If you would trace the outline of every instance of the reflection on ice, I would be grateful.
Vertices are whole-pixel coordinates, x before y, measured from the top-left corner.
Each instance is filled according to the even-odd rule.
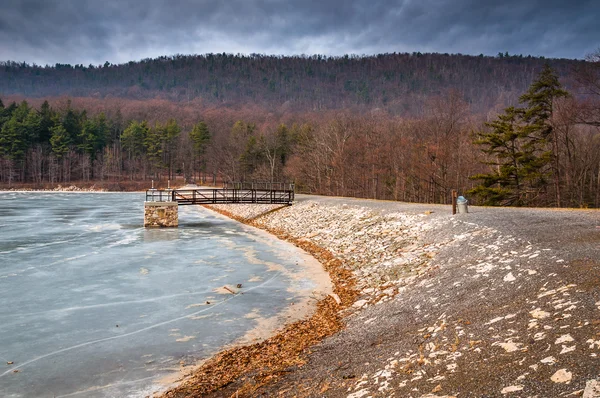
[[[112,230],[121,229],[121,225],[116,223],[109,223],[105,224],[101,224],[93,225],[88,228],[89,231],[95,232],[99,232],[107,230]]]
[[[147,228],[143,230],[143,240],[149,243],[153,242],[168,241],[174,241],[179,239],[180,233],[179,229],[173,228]]]
[[[128,245],[138,240],[138,238],[139,237],[131,235],[133,236],[128,236],[111,243],[108,244],[107,247],[111,247],[123,245]]]

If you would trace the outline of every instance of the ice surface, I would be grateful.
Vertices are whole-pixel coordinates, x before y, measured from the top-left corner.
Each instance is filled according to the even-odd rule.
[[[144,396],[160,387],[155,382],[179,367],[180,361],[189,364],[238,339],[254,326],[255,320],[243,317],[252,311],[268,318],[282,311],[294,295],[286,290],[292,283],[304,285],[307,281],[294,282],[268,265],[276,263],[297,271],[303,260],[286,245],[254,235],[236,223],[216,217],[199,207],[180,207],[180,227],[176,229],[143,229],[143,194],[0,193],[0,388],[1,397],[83,397]],[[213,290],[227,284],[234,285],[243,283],[244,295],[221,295]]]

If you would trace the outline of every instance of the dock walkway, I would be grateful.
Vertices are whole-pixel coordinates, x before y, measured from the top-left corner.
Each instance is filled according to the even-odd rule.
[[[293,184],[257,184],[253,183],[245,184],[237,183],[239,184],[231,184],[222,188],[197,188],[167,189],[163,190],[155,189],[146,190],[146,202],[175,202],[179,205],[194,205],[217,204],[244,203],[267,204],[282,204],[291,205],[294,200],[294,188]]]

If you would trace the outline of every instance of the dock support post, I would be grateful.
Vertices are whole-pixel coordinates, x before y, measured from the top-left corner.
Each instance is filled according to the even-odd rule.
[[[160,202],[146,201],[144,204],[144,227],[178,227],[178,202]]]

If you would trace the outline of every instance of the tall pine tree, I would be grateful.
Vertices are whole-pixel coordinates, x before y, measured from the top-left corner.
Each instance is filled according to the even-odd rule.
[[[557,130],[553,127],[552,118],[555,103],[557,99],[569,96],[568,92],[563,89],[557,77],[547,63],[536,80],[532,84],[527,92],[520,97],[520,102],[526,104],[526,108],[522,109],[523,134],[528,146],[535,160],[533,164],[535,166],[532,170],[537,176],[540,187],[546,189],[550,179],[554,180],[555,195],[553,204],[561,207],[560,180],[560,154]]]
[[[478,196],[485,205],[509,205],[520,206],[527,205],[548,204],[550,200],[541,198],[547,191],[551,176],[556,182],[557,205],[560,205],[558,154],[558,141],[552,125],[552,113],[556,99],[569,95],[562,88],[556,76],[547,64],[526,93],[520,97],[520,103],[527,105],[522,108],[509,107],[495,121],[485,124],[490,129],[479,132],[475,142],[487,156],[486,164],[491,166],[489,173],[474,175],[473,179],[481,180],[481,184],[468,193]]]
[[[139,121],[133,120],[123,132],[121,136],[121,141],[123,149],[127,151],[130,160],[138,158],[145,154],[146,149],[144,144],[150,130],[147,121],[137,122]]]
[[[194,165],[200,171],[204,171],[206,167],[206,162],[204,156],[207,148],[210,141],[211,137],[208,127],[205,122],[201,121],[194,125],[193,129],[189,134],[190,138],[193,143],[193,147],[194,149],[193,153]]]
[[[471,178],[482,180],[481,184],[469,192],[479,197],[485,205],[519,205],[523,203],[523,196],[525,192],[525,183],[526,173],[523,163],[525,156],[522,146],[519,122],[519,112],[513,107],[508,107],[503,114],[499,115],[495,121],[485,124],[491,130],[478,133],[478,138],[475,142],[488,157],[486,164],[492,166],[489,173],[476,175]]]

